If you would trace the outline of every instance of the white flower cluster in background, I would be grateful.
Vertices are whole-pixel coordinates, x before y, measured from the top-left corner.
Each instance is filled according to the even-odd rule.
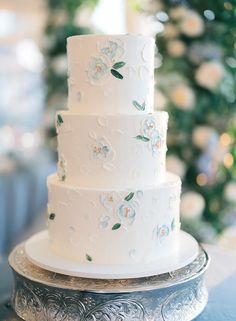
[[[163,20],[164,29],[162,33],[165,39],[167,54],[175,59],[181,58],[185,55],[197,65],[197,67],[193,74],[193,79],[198,85],[211,91],[215,91],[218,88],[226,73],[222,63],[221,64],[222,52],[219,47],[209,42],[204,43],[197,41],[188,47],[185,42],[181,39],[181,34],[190,38],[196,38],[202,35],[205,29],[204,20],[198,13],[183,6],[179,6],[170,10],[169,15],[170,19],[166,22]],[[167,85],[162,96],[159,91],[155,105],[157,109],[162,109],[166,107],[168,100],[173,103],[175,107],[184,111],[192,110],[196,106],[197,108],[197,100],[194,91],[191,86],[186,84],[186,80],[184,78],[176,84]],[[162,87],[163,85],[164,79],[162,79]],[[160,99],[160,104],[158,103],[158,99]]]
[[[201,17],[198,13],[195,12],[187,9],[181,20],[180,25],[180,29],[184,35],[191,37],[195,37],[201,35],[204,31],[204,25],[203,21]]]
[[[62,76],[66,74],[67,72],[67,56],[64,54],[60,54],[62,55],[59,55],[55,58],[53,60],[51,65],[54,71],[57,75]]]
[[[198,126],[194,128],[192,135],[192,140],[194,145],[201,149],[206,149],[209,145],[217,140],[218,140],[218,135],[215,129],[209,126]]]
[[[185,219],[200,219],[205,207],[205,201],[202,195],[196,192],[190,191],[183,194],[181,198],[181,204],[180,209],[181,217]]]
[[[227,228],[226,228],[219,238],[218,242],[219,246],[223,248],[224,249],[230,250],[234,250],[236,253],[236,226],[232,226]]]
[[[179,84],[170,90],[170,98],[177,108],[184,110],[189,110],[193,108],[195,103],[195,96],[193,90],[188,86],[184,84]]]
[[[223,66],[220,62],[216,61],[208,61],[210,62],[205,62],[201,64],[199,68],[197,69],[195,77],[197,83],[201,86],[210,90],[215,90],[218,86],[220,82],[223,78],[225,72]]]
[[[167,44],[167,50],[169,55],[175,57],[179,57],[183,55],[186,51],[186,47],[183,41],[179,40],[175,39],[177,40],[170,40]]]
[[[163,110],[166,106],[167,102],[167,98],[165,96],[161,91],[157,89],[155,92],[154,99],[155,109],[159,110]]]
[[[181,6],[178,6],[180,7],[175,8],[170,11],[170,17],[178,22],[178,26],[180,31],[185,35],[191,37],[196,37],[200,35],[204,32],[204,23],[202,18],[198,13],[194,11]]]
[[[236,205],[236,182],[232,181],[232,182],[227,183],[225,187],[224,194],[226,200],[232,203],[235,203]]]
[[[169,155],[171,156],[167,156],[166,163],[167,170],[174,173],[182,178],[185,176],[186,170],[186,165],[181,159],[174,155]]]

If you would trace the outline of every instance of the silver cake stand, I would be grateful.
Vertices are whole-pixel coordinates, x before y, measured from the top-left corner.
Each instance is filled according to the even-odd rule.
[[[12,303],[16,313],[19,317],[26,321],[142,321],[190,321],[202,312],[208,300],[208,296],[204,281],[204,274],[209,264],[209,258],[206,252],[200,247],[198,257],[190,264],[178,270],[155,276],[131,279],[108,280],[73,277],[59,274],[44,270],[29,262],[24,251],[24,245],[22,244],[16,247],[9,256],[9,262],[14,274],[14,283],[12,297]]]

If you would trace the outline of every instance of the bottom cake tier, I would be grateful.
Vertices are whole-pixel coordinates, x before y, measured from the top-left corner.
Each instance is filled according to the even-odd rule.
[[[179,207],[181,183],[180,178],[168,172],[165,183],[140,189],[109,190],[95,189],[85,189],[58,181],[57,175],[51,175],[48,179],[49,200],[48,207],[48,216],[50,243],[51,250],[59,256],[82,263],[88,262],[98,264],[116,264],[147,263],[169,255],[176,250],[177,243],[176,238],[180,230],[179,215]]]

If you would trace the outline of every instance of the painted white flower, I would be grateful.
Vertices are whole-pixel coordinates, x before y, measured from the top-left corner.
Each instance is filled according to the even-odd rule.
[[[162,243],[166,238],[168,236],[170,231],[169,227],[165,224],[161,225],[163,226],[157,228],[157,234],[158,240]]]
[[[215,143],[218,139],[218,135],[216,131],[212,128],[208,126],[198,126],[194,128],[192,135],[192,140],[195,146],[196,146],[201,149],[204,149],[208,147],[211,143]]]
[[[105,228],[107,228],[109,224],[110,218],[108,215],[102,215],[100,219],[100,227],[104,229]]]
[[[186,51],[186,47],[182,40],[171,40],[167,42],[167,51],[170,56],[177,58],[177,57],[181,57]]]
[[[129,203],[125,202],[118,206],[117,211],[118,216],[120,219],[122,224],[127,224],[131,225],[134,222],[136,214],[135,210],[131,203]]]
[[[225,72],[223,65],[220,62],[216,61],[208,61],[210,62],[205,62],[201,64],[199,68],[197,69],[195,77],[197,83],[201,86],[210,90],[215,90],[224,76]]]
[[[226,184],[224,192],[224,196],[227,201],[234,203],[236,203],[236,182],[230,182]]]
[[[182,195],[182,196],[180,204],[181,204],[180,209],[181,216],[186,219],[198,219],[200,218],[205,207],[205,201],[202,195],[198,193],[194,192],[187,192]]]
[[[180,25],[179,25],[181,32],[187,36],[192,37],[196,37],[200,35],[204,32],[204,24],[203,20],[199,14],[194,11],[188,10],[187,10],[185,14],[183,16],[180,22]]]
[[[96,159],[104,160],[107,159],[109,154],[110,154],[111,150],[109,143],[103,138],[99,139],[97,139],[94,143],[92,149],[93,157]]]
[[[170,91],[170,97],[171,101],[175,104],[177,108],[184,110],[189,110],[193,108],[195,103],[195,96],[193,91],[191,88],[184,84],[180,84],[176,86]]]
[[[143,123],[142,130],[143,128],[143,132],[146,137],[150,138],[154,132],[155,132],[156,128],[155,118],[151,116],[147,118],[146,118]]]
[[[119,200],[122,198],[118,197],[118,194],[114,192],[109,192],[111,193],[102,194],[100,197],[100,201],[101,203],[104,207],[106,209],[109,211],[111,211]]]
[[[99,56],[97,57],[92,57],[89,63],[89,68],[87,72],[88,72],[88,77],[91,81],[96,83],[97,82],[104,76],[109,72],[109,67],[106,61],[103,57]]]
[[[152,133],[151,140],[152,152],[153,156],[157,156],[159,154],[160,150],[163,145],[164,141],[163,134],[160,132],[156,130]]]
[[[120,42],[118,41],[114,41],[108,40],[101,49],[101,53],[105,55],[111,60],[116,57],[116,58],[120,58],[123,55],[124,51],[123,47],[122,47]]]
[[[186,172],[186,166],[184,162],[181,159],[174,155],[169,155],[171,156],[167,156],[166,163],[167,170],[176,174],[182,178],[183,178]]]

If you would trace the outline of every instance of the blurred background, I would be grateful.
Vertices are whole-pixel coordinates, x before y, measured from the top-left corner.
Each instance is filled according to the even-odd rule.
[[[234,0],[192,0],[188,1],[168,0],[33,0],[0,0],[0,257],[6,255],[14,245],[34,232],[45,227],[45,217],[47,198],[46,177],[56,171],[57,155],[54,122],[55,110],[66,108],[67,84],[66,38],[74,34],[103,33],[117,34],[124,33],[139,33],[155,37],[157,45],[155,61],[156,80],[155,87],[155,110],[168,110],[170,115],[168,137],[167,168],[180,176],[183,182],[181,210],[182,228],[194,235],[200,241],[219,244],[224,247],[236,249],[236,91],[236,4]]]

